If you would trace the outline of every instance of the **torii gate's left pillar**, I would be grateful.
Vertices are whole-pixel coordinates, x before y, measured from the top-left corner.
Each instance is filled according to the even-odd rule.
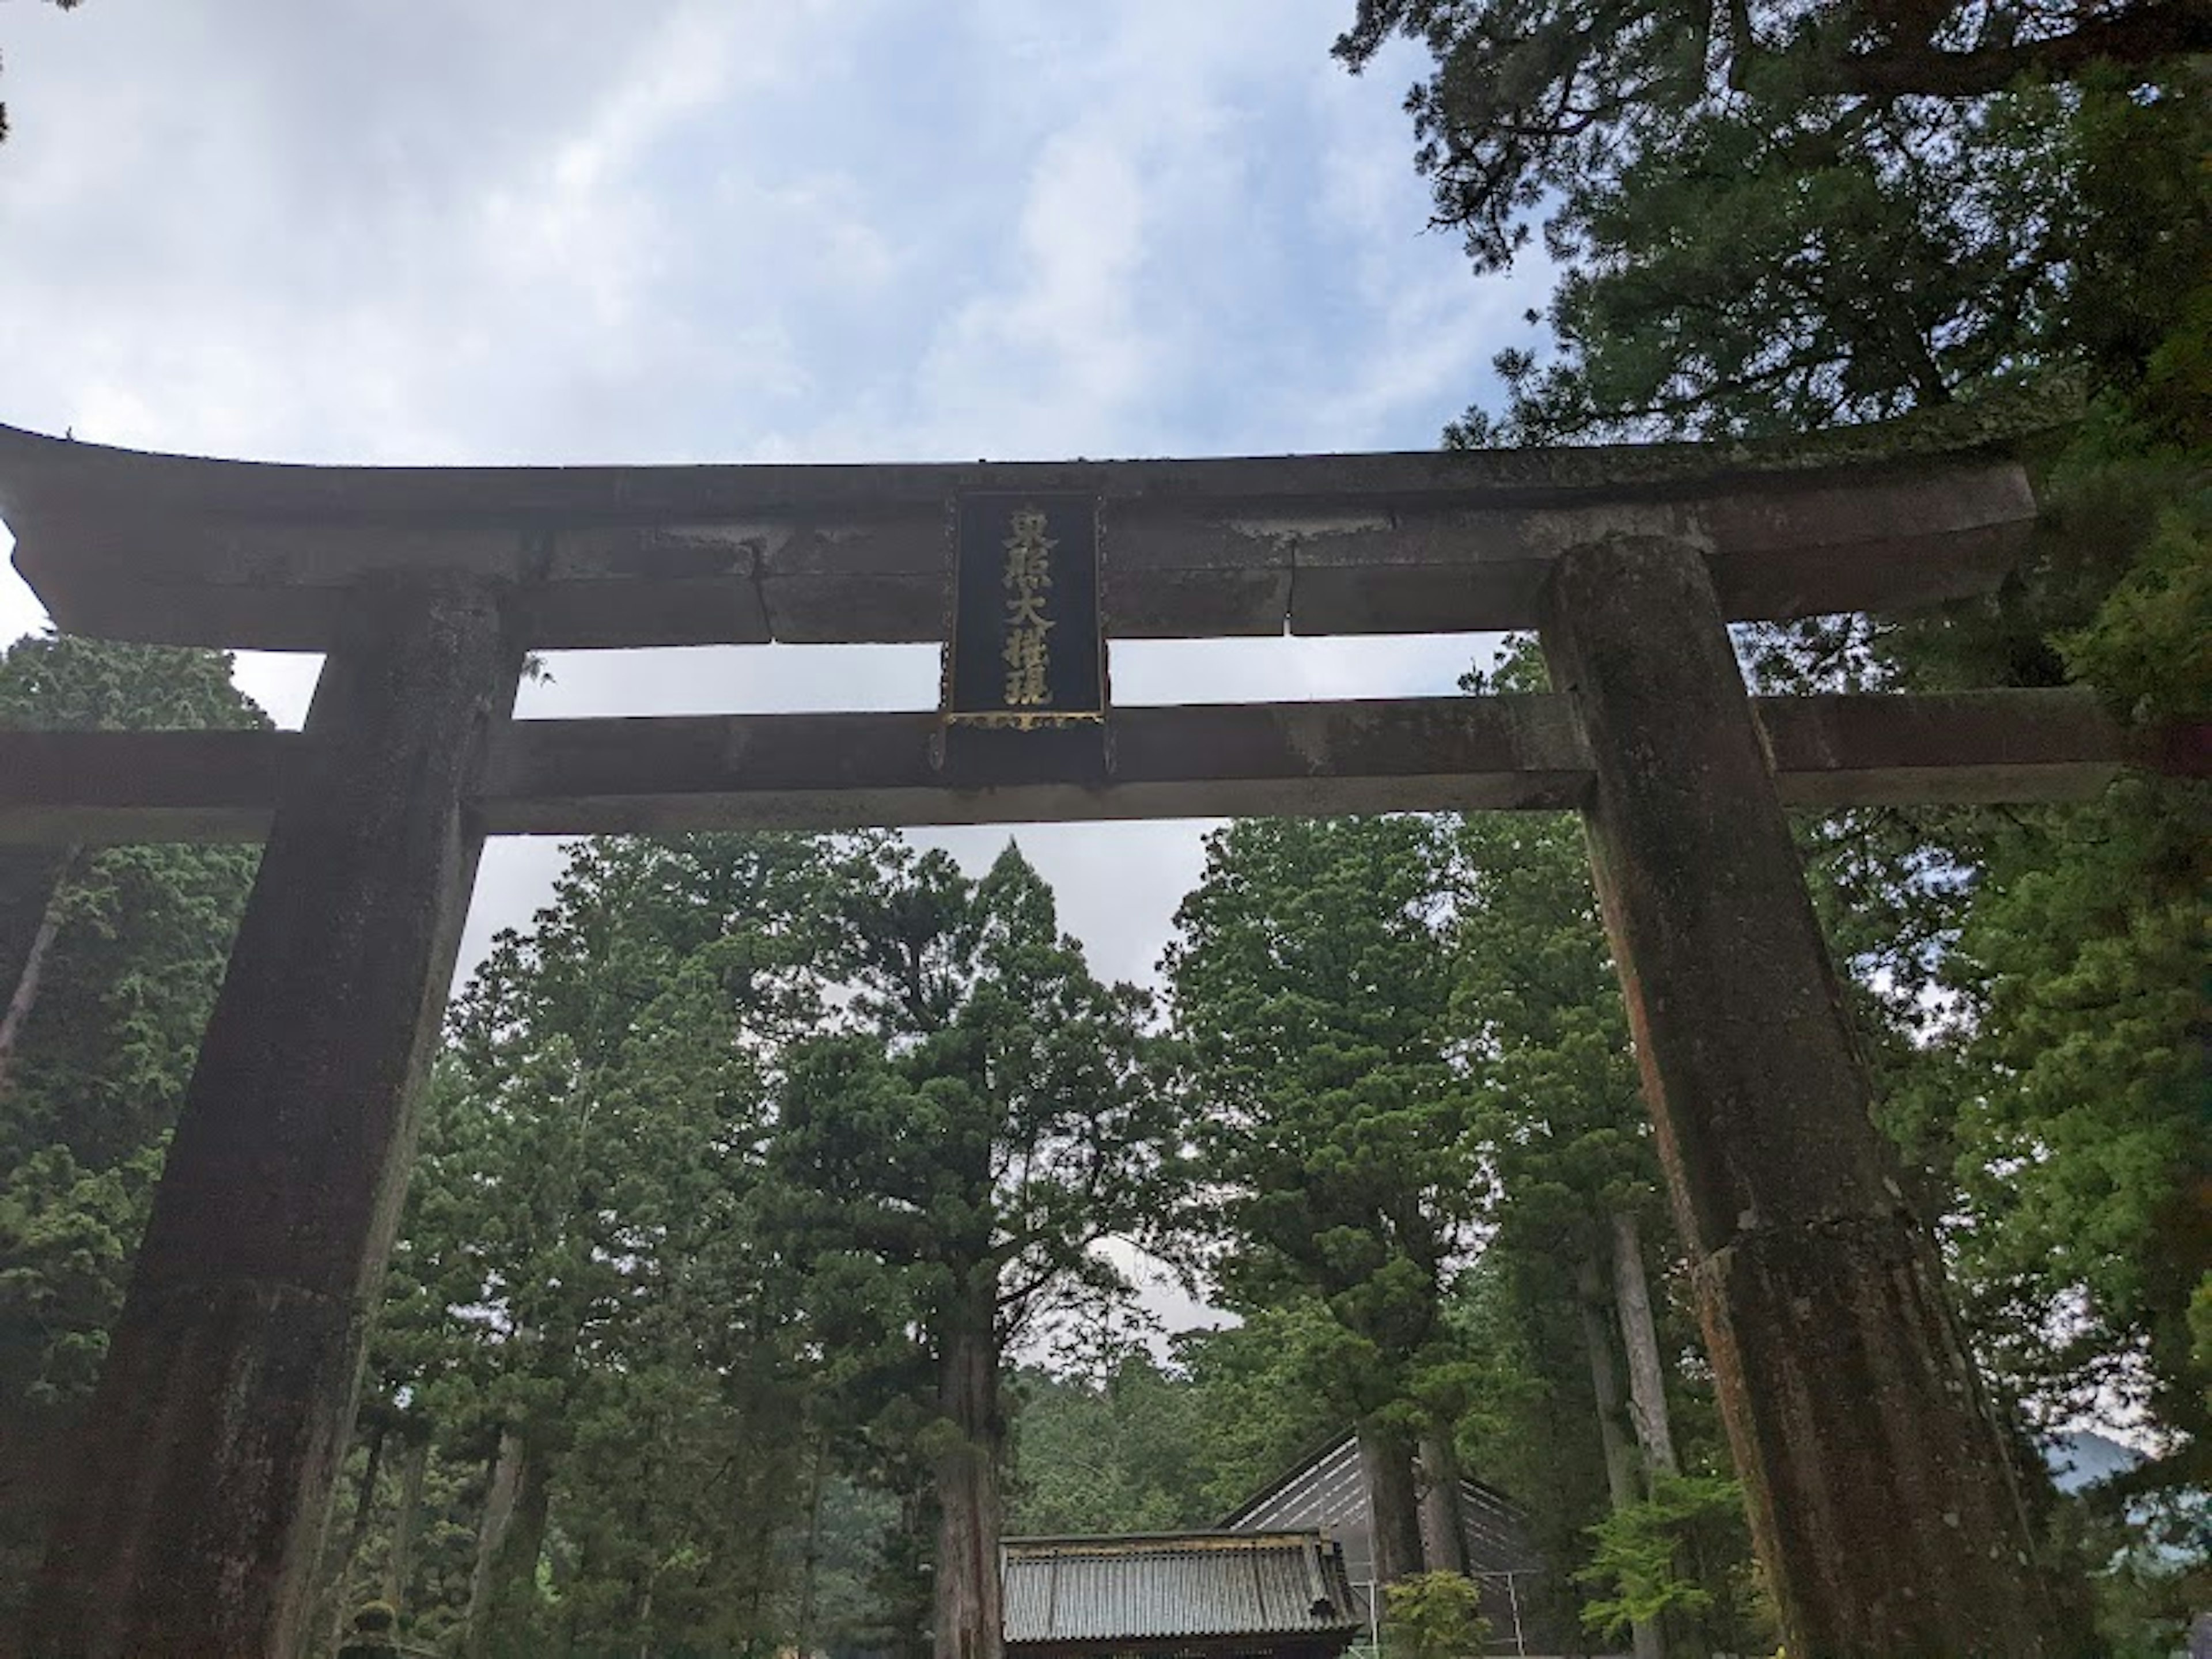
[[[306,724],[310,757],[287,782],[192,1079],[31,1611],[28,1650],[46,1659],[182,1659],[182,1655],[288,1659],[299,1652],[319,1538],[349,1425],[366,1332],[392,1241],[413,1152],[416,1099],[439,1028],[483,839],[467,802],[489,728],[510,713],[522,658],[489,585],[446,581],[362,589],[350,597]]]

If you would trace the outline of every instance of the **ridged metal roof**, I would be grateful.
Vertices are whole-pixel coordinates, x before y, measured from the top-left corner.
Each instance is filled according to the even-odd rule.
[[[1343,1544],[1352,1581],[1357,1585],[1372,1577],[1372,1527],[1366,1480],[1355,1436],[1346,1436],[1247,1503],[1222,1522],[1224,1529],[1259,1531],[1295,1528],[1318,1528]],[[1460,1512],[1470,1571],[1477,1576],[1541,1572],[1547,1564],[1528,1539],[1525,1516],[1504,1495],[1473,1480],[1462,1480]]]
[[[1534,1546],[1525,1515],[1506,1496],[1477,1481],[1461,1480],[1459,1513],[1470,1573],[1482,1587],[1482,1610],[1492,1625],[1492,1652],[1516,1654],[1580,1651],[1583,1634],[1550,1577],[1543,1555]],[[1358,1607],[1364,1614],[1375,1572],[1372,1516],[1367,1483],[1355,1436],[1347,1435],[1330,1443],[1243,1505],[1219,1524],[1225,1530],[1276,1534],[1290,1528],[1317,1528],[1340,1546]],[[1422,1516],[1425,1535],[1431,1516]]]
[[[1008,1540],[1003,1549],[1005,1637],[1009,1644],[1255,1634],[1326,1634],[1353,1631],[1361,1625],[1339,1548],[1317,1532],[1236,1534],[1206,1533],[1127,1537]]]

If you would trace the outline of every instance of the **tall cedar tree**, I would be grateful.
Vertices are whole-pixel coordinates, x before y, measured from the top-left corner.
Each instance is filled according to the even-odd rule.
[[[1429,1394],[1455,1370],[1443,1298],[1485,1200],[1484,1169],[1469,1132],[1474,1103],[1448,1054],[1451,979],[1437,831],[1426,819],[1390,818],[1239,823],[1209,837],[1204,878],[1182,904],[1165,963],[1198,1114],[1194,1134],[1207,1180],[1218,1184],[1231,1299],[1263,1308],[1317,1297],[1331,1316],[1322,1364],[1337,1408],[1357,1421],[1375,1501],[1379,1572],[1387,1578],[1421,1570],[1423,1559],[1412,1470],[1417,1441],[1440,1417]]]
[[[386,1420],[479,1474],[473,1560],[446,1578],[441,1603],[399,1583],[418,1635],[465,1622],[473,1653],[538,1653],[775,1641],[784,1636],[781,1539],[799,1524],[801,1389],[789,1282],[757,1225],[774,1063],[783,1044],[823,1017],[811,921],[835,846],[800,837],[727,836],[581,843],[531,927],[502,936],[457,1004],[371,1365],[363,1435]],[[350,1595],[374,1589],[379,1559],[351,1563]]]
[[[816,1268],[808,1291],[823,1319],[844,1310],[894,1340],[902,1320],[927,1364],[934,1400],[916,1443],[933,1474],[937,1540],[933,1578],[936,1652],[945,1659],[995,1659],[1002,1646],[998,1556],[1007,1423],[1000,1376],[1009,1341],[1061,1311],[1126,1288],[1100,1247],[1111,1238],[1146,1238],[1168,1224],[1178,1169],[1179,1125],[1173,1101],[1148,1073],[1145,994],[1093,978],[1075,942],[1058,933],[1051,891],[1011,844],[981,882],[968,880],[944,853],[920,854],[886,841],[871,867],[833,898],[837,970],[848,979],[852,1030],[794,1048],[783,1081],[772,1163],[786,1194],[792,1253]]]

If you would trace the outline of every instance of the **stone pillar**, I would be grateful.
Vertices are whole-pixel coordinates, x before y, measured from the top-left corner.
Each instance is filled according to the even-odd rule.
[[[416,1098],[438,1030],[483,837],[465,803],[488,727],[510,711],[520,660],[490,587],[459,582],[431,587],[365,589],[352,599],[307,720],[313,758],[283,794],[196,1067],[32,1609],[28,1651],[52,1659],[181,1659],[184,1655],[291,1659],[303,1641],[320,1535],[349,1425],[368,1317],[379,1291],[411,1161]]]
[[[1558,561],[1543,593],[1543,641],[1554,684],[1574,701],[1596,775],[1585,816],[1593,866],[1703,1322],[1727,1430],[1747,1490],[1751,1526],[1793,1659],[1852,1656],[2056,1656],[2064,1651],[2004,1443],[1949,1310],[1938,1251],[1905,1206],[1888,1145],[1869,1117],[1870,1089],[1705,563],[1693,547],[1626,536],[1572,549]]]

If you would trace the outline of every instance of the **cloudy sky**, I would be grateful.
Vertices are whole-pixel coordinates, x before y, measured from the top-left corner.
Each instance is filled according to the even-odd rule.
[[[748,0],[447,4],[92,0],[76,11],[0,0],[10,138],[0,149],[0,422],[129,447],[303,462],[504,463],[1025,459],[1430,447],[1444,422],[1490,390],[1489,355],[1524,337],[1542,275],[1476,283],[1450,236],[1430,233],[1401,96],[1419,64],[1401,53],[1354,80],[1328,57],[1353,0]],[[772,648],[558,655],[552,684],[525,691],[525,715],[930,706],[936,689],[933,647]],[[1119,647],[1116,696],[1130,702],[1444,692],[1469,657],[1468,641],[1282,641]],[[1146,977],[1199,862],[1199,825],[1018,830],[1101,970]],[[469,955],[544,898],[559,849],[517,840],[491,848],[471,921]],[[240,678],[283,723],[297,724],[313,678],[312,659],[245,659]],[[44,618],[13,573],[0,578],[0,633],[12,639]],[[973,865],[996,852],[1004,830],[932,834]]]

